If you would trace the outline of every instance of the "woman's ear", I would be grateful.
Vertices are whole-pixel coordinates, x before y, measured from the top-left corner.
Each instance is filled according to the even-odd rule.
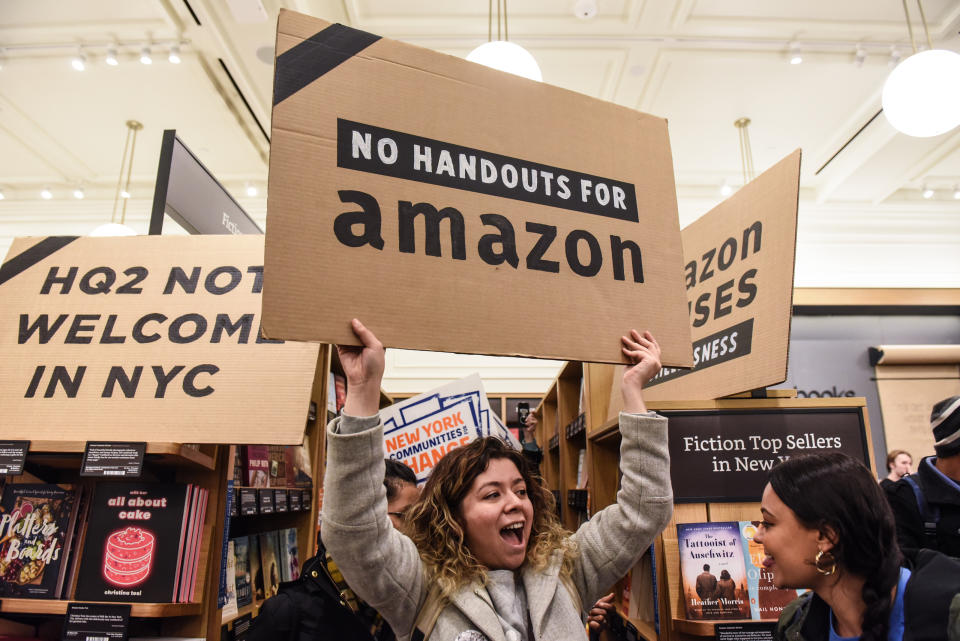
[[[829,525],[825,524],[818,529],[818,547],[826,552],[831,550],[838,544],[838,536],[834,528]]]

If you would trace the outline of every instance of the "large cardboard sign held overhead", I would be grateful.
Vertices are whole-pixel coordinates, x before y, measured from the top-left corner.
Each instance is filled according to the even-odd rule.
[[[786,379],[791,317],[801,150],[796,150],[709,212],[683,229],[684,265],[683,271],[690,311],[689,322],[693,341],[694,369],[688,370],[665,367],[648,386],[644,397],[650,400],[696,400],[711,399],[780,383]]]
[[[259,335],[264,236],[143,236],[121,238],[48,237],[16,239],[0,271],[0,421],[4,438],[79,440],[156,440],[193,443],[301,443],[319,349],[316,344],[265,342]]]
[[[357,344],[348,321],[357,316],[389,347],[623,363],[619,338],[631,328],[651,329],[662,345],[665,364],[692,365],[671,154],[665,120],[452,57],[283,10],[278,25],[264,282],[264,330],[266,337]]]

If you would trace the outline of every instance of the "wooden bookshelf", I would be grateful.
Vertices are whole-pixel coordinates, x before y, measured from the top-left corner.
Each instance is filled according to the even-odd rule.
[[[210,446],[202,446],[199,450],[183,444],[158,442],[147,442],[145,454],[145,463],[169,466],[194,466],[213,471],[215,464]],[[86,447],[86,441],[72,441],[39,440],[30,442],[30,462],[46,467],[53,467],[66,469],[79,468],[81,460],[76,454],[82,455]]]
[[[65,615],[69,604],[79,601],[65,600],[4,598],[0,604],[0,612],[10,614],[55,615],[61,616]],[[204,604],[200,603],[131,603],[131,617],[156,618],[194,616],[201,614]]]

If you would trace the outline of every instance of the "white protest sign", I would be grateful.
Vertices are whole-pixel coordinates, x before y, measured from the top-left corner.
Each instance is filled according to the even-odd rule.
[[[473,374],[385,408],[380,411],[384,426],[384,444],[386,457],[400,461],[415,471],[419,483],[424,482],[442,456],[456,447],[462,446],[477,438],[491,436],[500,438],[519,450],[520,446],[490,407],[479,374]]]

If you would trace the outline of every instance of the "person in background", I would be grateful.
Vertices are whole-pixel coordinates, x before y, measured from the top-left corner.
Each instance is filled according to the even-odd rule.
[[[384,485],[386,489],[387,507],[387,513],[394,527],[402,531],[407,510],[419,498],[419,491],[415,472],[409,467],[401,462],[391,459],[385,459],[386,472],[384,480]]]
[[[377,413],[385,350],[372,332],[355,319],[351,324],[361,347],[337,347],[349,386],[343,414],[327,426],[327,467],[324,481],[323,540],[355,590],[385,616],[401,639],[503,639],[510,641],[583,638],[582,604],[595,602],[605,589],[625,574],[668,522],[673,509],[665,419],[646,410],[641,389],[659,369],[660,348],[649,333],[621,337],[622,351],[630,363],[623,376],[624,411],[620,414],[622,484],[615,504],[596,514],[572,535],[562,529],[554,513],[552,496],[529,471],[525,458],[497,438],[481,438],[451,450],[437,463],[407,519],[406,535],[387,525],[385,494],[371,480],[381,473],[379,454],[383,447],[383,427]]]
[[[755,541],[763,546],[765,556],[761,564],[772,574],[775,587],[811,590],[789,604],[781,614],[773,638],[778,641],[899,641],[906,638],[912,641],[960,639],[960,620],[956,617],[960,601],[960,562],[928,549],[904,561],[897,544],[893,516],[872,473],[858,461],[843,454],[834,452],[794,456],[772,468],[761,501],[762,520],[756,523]]]
[[[886,464],[887,465],[888,475],[880,481],[880,485],[885,491],[889,491],[896,482],[906,475],[910,473],[912,465],[912,458],[910,454],[904,450],[897,449],[888,453]]]
[[[247,636],[247,641],[324,641],[328,639],[348,639],[352,641],[394,641],[397,637],[378,612],[356,596],[345,581],[335,561],[326,551],[318,534],[318,553],[305,562],[298,580],[280,584],[277,595],[265,601]],[[406,512],[419,496],[414,471],[399,461],[385,459],[385,474],[383,480],[387,502],[387,509],[392,528],[403,529]]]
[[[924,457],[918,464],[916,474],[906,476],[887,489],[887,496],[895,518],[898,542],[904,551],[922,548],[934,549],[953,557],[960,557],[960,395],[945,399],[934,406],[931,415],[931,427],[933,432],[935,456]]]

